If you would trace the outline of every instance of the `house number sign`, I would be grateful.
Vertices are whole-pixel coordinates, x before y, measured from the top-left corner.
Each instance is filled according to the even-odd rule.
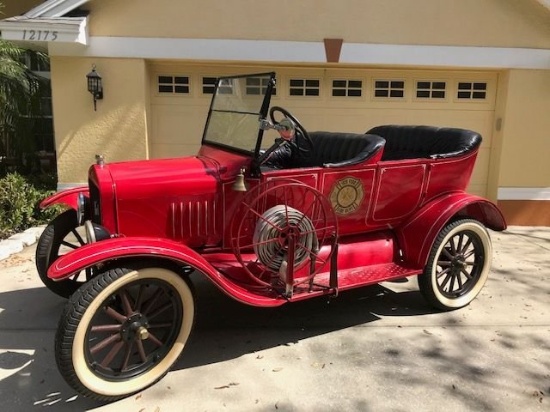
[[[36,41],[56,41],[58,38],[58,31],[40,30],[28,30],[24,29],[23,32],[23,40]]]

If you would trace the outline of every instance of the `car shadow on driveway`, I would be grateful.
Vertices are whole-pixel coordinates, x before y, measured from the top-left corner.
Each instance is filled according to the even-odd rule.
[[[278,308],[256,308],[241,304],[226,296],[207,281],[192,274],[196,289],[198,306],[195,328],[180,361],[172,368],[176,370],[232,360],[246,354],[283,345],[290,345],[304,339],[379,320],[381,316],[410,316],[434,313],[418,292],[409,291],[397,293],[379,285],[354,290],[343,293],[336,299],[320,298],[284,305]],[[64,382],[55,365],[54,341],[58,320],[66,301],[53,294],[43,287],[0,293],[0,390],[2,396],[2,410],[25,411],[35,407],[51,407],[58,411],[67,411],[92,409],[105,404],[81,397]]]
[[[379,320],[381,316],[410,316],[430,314],[437,312],[428,305],[418,291],[409,291],[397,293],[381,285],[375,285],[344,292],[336,298],[321,297],[284,305],[276,308],[260,308],[248,306],[235,301],[225,295],[209,282],[197,277],[192,277],[197,290],[197,311],[195,327],[181,360],[175,365],[174,369],[193,367],[234,359],[243,355],[282,345],[289,345],[308,338]]]

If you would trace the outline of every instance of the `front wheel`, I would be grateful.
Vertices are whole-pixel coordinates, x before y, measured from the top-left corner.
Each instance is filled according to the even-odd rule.
[[[155,267],[125,268],[114,269],[94,277],[73,294],[67,303],[59,324],[55,341],[55,357],[60,372],[69,385],[85,396],[104,401],[113,401],[135,393],[153,384],[162,378],[179,357],[189,337],[193,323],[195,310],[194,296],[188,279],[168,269]]]
[[[43,232],[38,241],[37,245],[35,258],[37,271],[42,282],[49,290],[62,297],[67,298],[71,296],[85,281],[91,278],[93,269],[89,268],[68,278],[61,281],[54,281],[47,276],[48,268],[62,255],[80,247],[86,244],[83,227],[78,225],[77,215],[75,209],[70,209],[63,212],[50,222]]]
[[[418,281],[421,292],[428,302],[437,308],[444,310],[452,310],[466,306],[476,297],[486,282],[490,269],[492,257],[492,249],[490,237],[484,226],[476,220],[464,219],[452,222],[443,228],[433,245],[424,273],[419,276]]]

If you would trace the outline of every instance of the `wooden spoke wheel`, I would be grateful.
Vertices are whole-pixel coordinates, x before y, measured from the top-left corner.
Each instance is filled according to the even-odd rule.
[[[194,318],[194,297],[188,280],[173,271],[163,268],[146,267],[137,269],[127,268],[110,270],[93,278],[75,293],[67,303],[56,334],[56,359],[60,372],[68,383],[81,394],[100,400],[116,400],[141,390],[153,384],[164,376],[179,357],[189,336]]]
[[[490,269],[492,253],[492,248],[489,234],[483,225],[475,220],[465,219],[450,223],[441,231],[432,248],[425,271],[418,279],[420,289],[425,298],[438,309],[449,310],[460,308],[469,304],[478,294],[486,282]]]
[[[47,277],[47,272],[52,263],[62,255],[80,247],[87,243],[83,226],[78,226],[76,211],[72,209],[65,211],[52,220],[45,229],[37,242],[36,253],[36,267],[40,278],[43,283],[49,290],[62,297],[67,298],[71,296],[81,285],[93,276],[94,268],[89,268],[78,273],[67,279],[57,282]]]

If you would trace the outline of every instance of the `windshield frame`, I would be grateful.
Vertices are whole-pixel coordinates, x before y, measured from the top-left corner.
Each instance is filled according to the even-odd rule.
[[[216,82],[214,93],[212,97],[207,118],[203,132],[201,143],[203,145],[207,145],[216,147],[233,152],[250,156],[258,157],[262,143],[264,131],[261,127],[261,120],[267,118],[271,97],[276,81],[276,72],[261,72],[263,73],[246,74],[242,75],[226,76],[219,77]],[[212,117],[214,113],[230,113],[250,115],[258,115],[258,132],[255,145],[254,150],[248,150],[230,145],[222,142],[209,140],[207,138],[208,132]],[[243,111],[221,110],[215,109],[216,98],[219,96],[227,96],[219,91],[228,80],[237,79],[256,78],[259,77],[269,77],[269,79],[259,112],[242,110]]]

